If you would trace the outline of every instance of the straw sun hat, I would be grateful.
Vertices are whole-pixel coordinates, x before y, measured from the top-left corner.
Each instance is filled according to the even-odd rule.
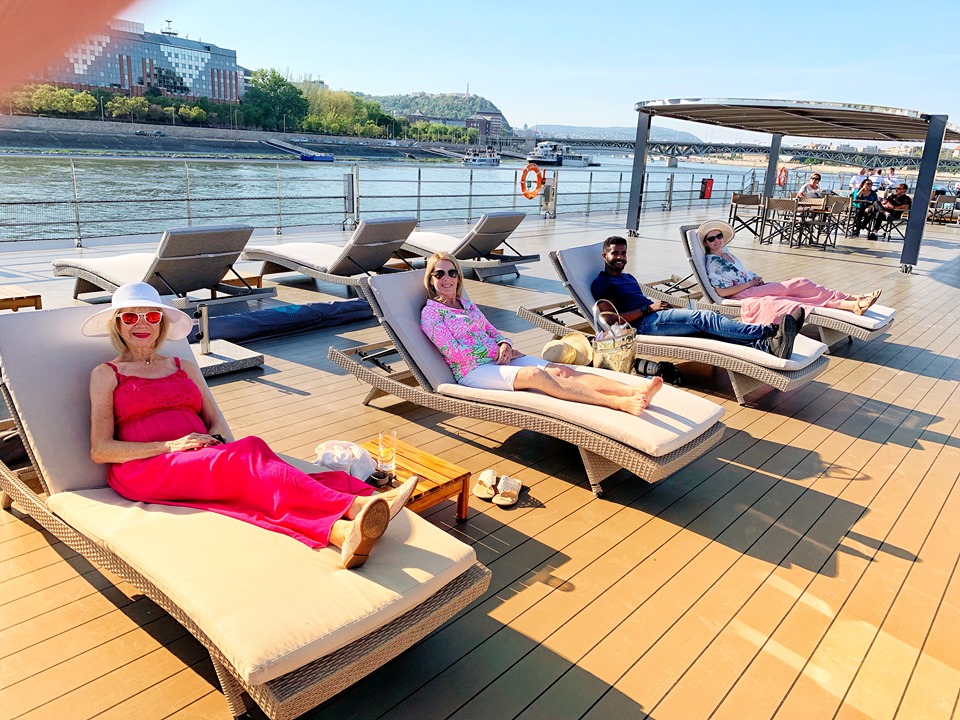
[[[560,339],[547,342],[544,347],[541,354],[543,359],[554,363],[576,365],[591,365],[593,358],[593,349],[589,339],[580,333],[572,333]]]
[[[728,223],[721,221],[708,221],[701,224],[697,230],[699,241],[703,243],[705,237],[713,231],[720,231],[723,235],[723,245],[724,247],[730,243],[734,236],[734,230]]]
[[[114,292],[110,307],[91,316],[81,325],[81,334],[90,337],[100,337],[109,335],[110,325],[116,311],[134,308],[158,308],[162,310],[168,323],[167,339],[178,340],[187,337],[193,326],[193,319],[184,312],[163,303],[157,290],[146,283],[136,282],[122,285]]]

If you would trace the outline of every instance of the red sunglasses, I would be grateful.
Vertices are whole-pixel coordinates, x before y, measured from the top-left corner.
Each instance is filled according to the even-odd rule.
[[[141,318],[151,325],[158,325],[162,320],[164,314],[160,311],[149,311],[144,313],[128,312],[119,313],[119,319],[124,325],[133,326],[137,324]]]

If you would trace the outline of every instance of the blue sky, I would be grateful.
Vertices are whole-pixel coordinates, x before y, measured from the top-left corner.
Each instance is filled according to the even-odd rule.
[[[241,0],[140,0],[120,15],[145,24],[148,31],[159,31],[169,19],[180,34],[237,50],[239,63],[249,68],[274,67],[296,80],[309,74],[335,88],[377,95],[418,92],[471,92],[493,100],[513,126],[544,124],[634,126],[636,101],[680,97],[754,97],[868,103],[950,115],[952,124],[960,124],[960,95],[952,78],[960,65],[960,52],[952,37],[956,19],[949,3],[891,1],[806,3],[593,0],[589,2],[507,2],[422,4],[290,0],[274,4]],[[676,125],[709,140],[751,140],[750,134],[701,125]]]

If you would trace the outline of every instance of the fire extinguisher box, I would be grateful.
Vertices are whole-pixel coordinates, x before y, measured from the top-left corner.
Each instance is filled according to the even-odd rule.
[[[714,181],[712,178],[705,178],[701,180],[699,196],[700,199],[710,199],[712,196],[712,192]]]

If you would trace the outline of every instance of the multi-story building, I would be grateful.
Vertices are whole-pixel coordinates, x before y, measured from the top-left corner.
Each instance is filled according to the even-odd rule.
[[[149,88],[155,88],[165,94],[192,98],[206,97],[219,102],[237,102],[245,92],[245,69],[237,64],[236,51],[220,47],[203,41],[181,38],[169,28],[160,33],[145,32],[142,23],[116,19],[111,22],[107,31],[93,35],[64,53],[63,59],[50,65],[44,75],[35,79],[81,90],[100,87],[126,90],[132,95],[144,95]]]
[[[480,111],[466,119],[466,127],[471,128],[476,128],[481,136],[499,136],[503,127],[504,117],[500,112]]]

